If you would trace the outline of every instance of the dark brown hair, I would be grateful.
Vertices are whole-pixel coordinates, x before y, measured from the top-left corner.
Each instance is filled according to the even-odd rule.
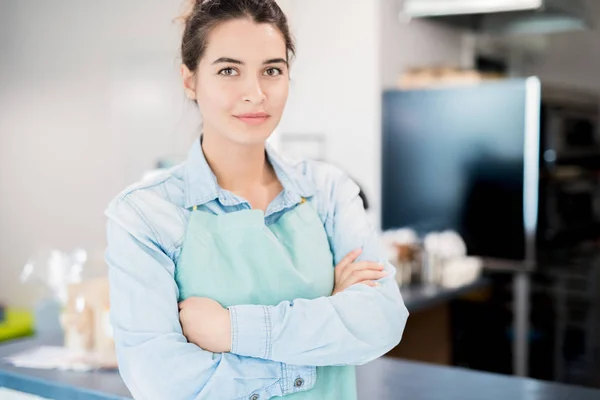
[[[182,61],[191,72],[196,71],[198,64],[206,49],[209,35],[213,28],[221,23],[235,19],[248,18],[257,23],[265,23],[272,24],[280,30],[284,38],[287,51],[287,59],[295,55],[295,46],[289,30],[287,19],[275,0],[193,0],[190,12],[181,18],[185,24],[181,48]]]

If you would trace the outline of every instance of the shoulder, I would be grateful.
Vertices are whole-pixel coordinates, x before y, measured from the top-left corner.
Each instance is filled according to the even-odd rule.
[[[314,185],[317,196],[329,202],[335,202],[344,198],[358,195],[360,188],[346,172],[337,166],[327,162],[310,160],[299,161],[296,167],[299,172]]]
[[[184,169],[182,164],[165,171],[161,171],[129,186],[115,197],[109,204],[105,213],[111,223],[116,223],[133,236],[145,242],[150,241],[166,249],[173,247],[178,237],[182,235],[180,226],[185,226],[187,218],[187,211],[184,207],[185,201],[185,186],[183,177]]]
[[[337,166],[327,162],[312,160],[306,160],[285,159],[286,164],[292,172],[291,174],[299,187],[300,194],[309,193],[311,198],[311,202],[316,206],[319,213],[324,220],[331,216],[337,208],[354,199],[359,196],[360,188],[347,173]]]
[[[367,226],[364,222],[368,221],[365,211],[365,204],[360,194],[360,188],[347,173],[337,166],[324,162],[308,160],[297,162],[294,167],[299,174],[313,185],[314,194],[310,197],[309,201],[318,213],[328,237],[334,252],[346,254],[353,249],[346,250],[346,241],[357,227]]]

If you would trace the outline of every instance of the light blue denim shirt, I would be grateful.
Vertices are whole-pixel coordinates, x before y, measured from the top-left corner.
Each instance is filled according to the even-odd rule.
[[[195,141],[184,163],[127,189],[113,200],[106,211],[108,244],[106,259],[109,265],[112,322],[120,372],[135,399],[155,400],[174,399],[247,399],[257,393],[262,400],[313,388],[316,378],[316,366],[362,364],[381,356],[399,343],[408,315],[394,278],[395,268],[387,262],[380,248],[377,235],[369,222],[356,184],[338,169],[324,163],[312,161],[292,162],[284,159],[267,146],[267,155],[284,189],[266,210],[265,221],[267,225],[300,202],[302,197],[307,198],[316,209],[323,223],[336,264],[353,249],[363,248],[360,259],[384,262],[389,273],[375,289],[359,283],[333,296],[311,300],[299,299],[274,306],[242,305],[231,307],[232,327],[237,333],[233,340],[231,353],[217,354],[210,353],[187,341],[183,335],[178,315],[178,290],[174,278],[191,209],[195,205],[203,205],[216,215],[251,208],[247,201],[219,187],[215,177],[205,159],[199,141]],[[303,376],[305,383],[302,388],[295,388],[294,379]]]

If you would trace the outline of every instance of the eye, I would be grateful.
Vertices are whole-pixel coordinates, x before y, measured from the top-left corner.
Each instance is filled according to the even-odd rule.
[[[218,74],[224,76],[234,76],[238,75],[238,72],[233,68],[227,67],[229,68],[225,68],[219,71]]]
[[[275,77],[283,74],[282,69],[273,67],[274,68],[268,68],[265,72],[266,75],[271,77]]]

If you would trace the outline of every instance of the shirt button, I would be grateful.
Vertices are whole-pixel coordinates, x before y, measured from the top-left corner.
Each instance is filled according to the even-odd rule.
[[[301,378],[297,378],[294,383],[294,386],[297,388],[299,388],[303,386],[304,384],[304,380]]]
[[[258,394],[254,394],[248,399],[251,400],[259,400],[259,396],[260,397]]]

